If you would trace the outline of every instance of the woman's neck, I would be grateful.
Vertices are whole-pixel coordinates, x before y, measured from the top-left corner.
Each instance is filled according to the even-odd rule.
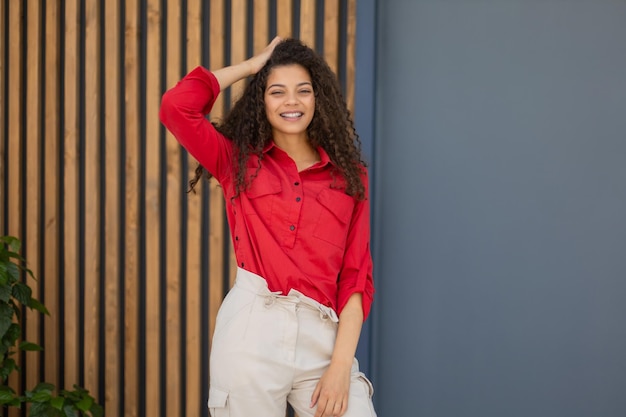
[[[311,145],[306,136],[298,136],[276,135],[273,140],[276,146],[289,155],[294,160],[299,172],[311,166],[320,161],[320,156],[316,149]]]

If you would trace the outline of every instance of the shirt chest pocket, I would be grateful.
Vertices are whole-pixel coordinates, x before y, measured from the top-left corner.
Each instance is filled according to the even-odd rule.
[[[282,189],[280,182],[277,178],[260,170],[257,177],[253,179],[245,193],[246,201],[242,202],[244,213],[248,215],[257,215],[266,222],[270,223],[276,200]]]
[[[328,189],[324,189],[317,195],[317,201],[319,204],[319,215],[313,236],[336,246],[344,250],[355,203],[354,198],[343,193],[345,192]]]

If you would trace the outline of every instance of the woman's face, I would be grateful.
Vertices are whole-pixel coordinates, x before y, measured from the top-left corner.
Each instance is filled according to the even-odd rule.
[[[297,136],[306,134],[306,130],[312,119],[315,111],[315,96],[310,75],[305,68],[297,64],[274,67],[268,75],[264,98],[267,118],[272,127],[274,136],[280,135]]]

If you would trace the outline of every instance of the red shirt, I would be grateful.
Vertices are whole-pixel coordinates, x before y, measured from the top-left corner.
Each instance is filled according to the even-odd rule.
[[[177,139],[221,184],[226,202],[226,210],[238,266],[265,278],[271,291],[281,291],[286,294],[293,288],[340,313],[351,295],[362,292],[364,320],[369,313],[373,297],[372,264],[370,249],[370,213],[368,200],[360,201],[331,186],[338,183],[331,175],[333,165],[324,149],[317,148],[322,160],[308,169],[299,172],[294,161],[272,142],[266,147],[259,172],[247,190],[234,199],[234,166],[232,142],[217,131],[206,117],[221,89],[213,73],[199,66],[163,95],[160,113],[161,120]],[[257,156],[251,156],[247,170],[255,173],[259,162]],[[367,191],[367,174],[362,178]]]

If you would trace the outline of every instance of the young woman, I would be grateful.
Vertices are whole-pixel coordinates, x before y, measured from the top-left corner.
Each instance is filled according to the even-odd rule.
[[[230,229],[238,266],[235,284],[220,307],[211,347],[209,407],[213,417],[284,417],[287,400],[300,417],[375,416],[371,398],[373,390],[371,384],[361,372],[354,357],[363,321],[368,315],[373,295],[367,172],[360,153],[360,144],[336,78],[326,63],[313,50],[296,40],[275,38],[261,53],[241,63],[211,72],[201,67],[196,68],[163,96],[160,115],[162,121],[178,140],[222,186]],[[219,93],[235,82],[252,75],[242,96],[220,124],[214,126],[205,118]],[[191,183],[192,188],[203,173],[200,167]]]

